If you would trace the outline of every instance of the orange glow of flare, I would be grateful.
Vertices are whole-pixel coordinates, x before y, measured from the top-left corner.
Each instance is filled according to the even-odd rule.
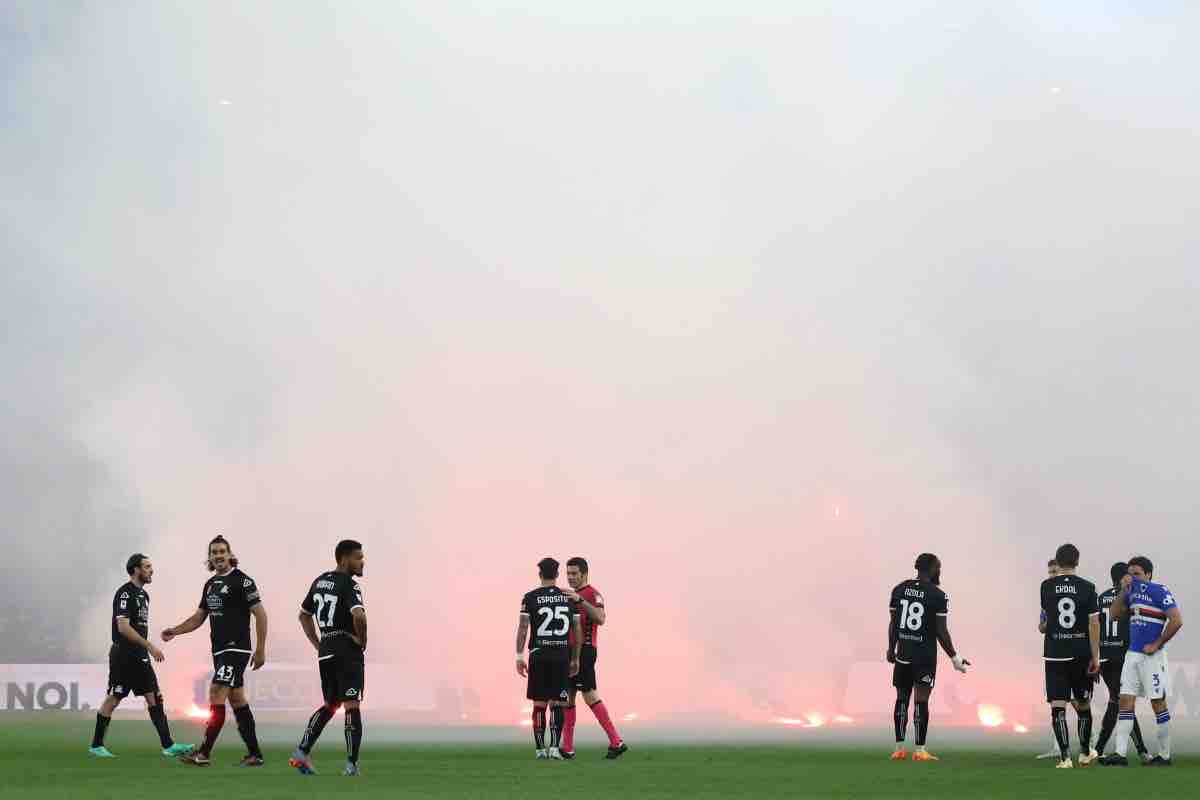
[[[209,719],[211,714],[210,710],[203,709],[194,704],[192,704],[186,713],[189,718],[198,719]]]
[[[983,704],[978,706],[977,710],[977,714],[980,724],[986,727],[997,727],[1003,724],[1005,720],[1003,711],[999,706]]]
[[[638,713],[634,712],[631,712],[624,715],[623,721],[631,722],[637,720],[639,717]]]
[[[1024,725],[1016,722],[1013,726],[1013,732],[1020,734],[1025,734],[1029,732],[1028,727]]]
[[[518,726],[525,727],[532,727],[532,719],[523,719],[518,722]]]
[[[820,727],[826,724],[827,721],[824,715],[818,712],[809,712],[804,715],[808,723],[809,727]]]
[[[844,715],[838,715],[833,718],[834,722],[841,724],[854,724],[854,718]]]

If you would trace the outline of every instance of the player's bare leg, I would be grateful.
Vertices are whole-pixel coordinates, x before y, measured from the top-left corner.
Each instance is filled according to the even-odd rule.
[[[548,759],[548,752],[545,745],[545,738],[547,719],[547,701],[535,701],[532,712],[532,728],[535,745],[535,758],[540,759]]]
[[[238,766],[245,767],[254,767],[263,766],[265,762],[257,739],[256,724],[243,687],[239,687],[229,690],[229,703],[232,708],[239,733],[247,748],[247,754],[239,761]]]
[[[916,685],[914,693],[914,706],[913,721],[915,732],[916,751],[913,753],[912,760],[916,762],[927,762],[938,761],[938,758],[926,750],[926,742],[929,724],[929,712],[928,703],[931,691],[927,685]]]
[[[896,761],[906,760],[908,756],[905,745],[909,705],[912,693],[912,686],[902,689],[896,689],[897,695],[894,710],[895,748],[891,756],[891,760]]]

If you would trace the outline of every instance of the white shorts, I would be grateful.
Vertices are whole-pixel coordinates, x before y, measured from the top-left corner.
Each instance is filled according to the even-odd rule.
[[[1151,655],[1130,651],[1126,655],[1120,679],[1120,691],[1122,695],[1129,695],[1151,699],[1165,699],[1168,694],[1168,661],[1166,651],[1161,650]]]

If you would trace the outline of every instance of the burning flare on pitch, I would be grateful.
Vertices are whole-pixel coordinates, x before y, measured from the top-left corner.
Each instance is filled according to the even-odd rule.
[[[980,724],[990,728],[999,726],[1003,724],[1005,719],[1003,710],[998,706],[986,704],[982,704],[977,707],[977,714]]]

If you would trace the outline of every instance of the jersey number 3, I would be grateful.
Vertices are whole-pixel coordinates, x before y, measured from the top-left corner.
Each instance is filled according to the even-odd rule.
[[[318,625],[321,629],[332,627],[338,599],[337,595],[323,594],[313,594],[313,598],[314,602],[317,606],[316,616]]]
[[[538,609],[539,616],[543,618],[541,623],[538,627],[536,633],[537,637],[562,636],[566,634],[570,626],[569,608],[560,606],[555,608],[543,607]],[[551,624],[557,620],[562,625],[552,630]]]

